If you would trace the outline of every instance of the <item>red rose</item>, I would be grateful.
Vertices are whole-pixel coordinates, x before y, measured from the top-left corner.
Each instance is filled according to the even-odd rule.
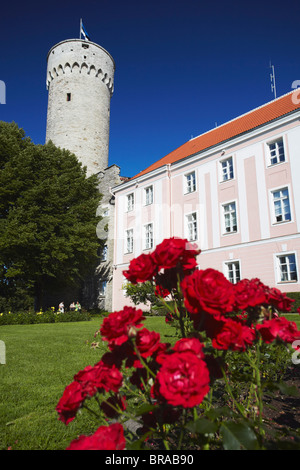
[[[285,342],[291,343],[295,340],[300,339],[300,333],[295,322],[288,321],[285,317],[280,317],[265,321],[261,324],[256,325],[256,328],[260,333],[263,339],[267,343],[272,343],[276,338],[280,339]]]
[[[173,268],[179,265],[185,270],[190,270],[196,268],[196,257],[200,252],[196,245],[192,244],[185,239],[173,238],[165,239],[162,243],[158,245],[153,253],[153,258],[159,269],[168,269]]]
[[[249,327],[238,321],[230,319],[228,319],[223,325],[221,329],[212,341],[212,346],[217,349],[222,350],[245,351],[247,347],[252,345],[255,338],[255,331]]]
[[[80,371],[74,376],[74,380],[79,383],[80,383],[82,389],[86,395],[92,396],[97,392],[97,388],[95,386],[95,367],[93,367],[89,365],[84,369]]]
[[[144,319],[142,310],[137,309],[130,307],[125,306],[122,311],[114,312],[104,319],[100,331],[103,339],[110,342],[110,346],[120,345],[128,340],[128,336],[130,329],[135,328],[139,328],[143,326],[140,322]]]
[[[74,381],[66,387],[63,394],[58,403],[56,407],[56,411],[57,411],[59,415],[59,419],[67,425],[70,422],[74,419],[76,415],[78,410],[81,406],[86,397],[86,394],[83,389],[79,382]]]
[[[144,329],[138,331],[135,342],[137,348],[140,354],[143,358],[146,358],[150,356],[156,351],[159,349],[160,345],[160,334],[153,331],[150,332],[150,331],[145,328],[142,328]]]
[[[203,344],[196,338],[183,338],[179,340],[178,340],[172,349],[176,352],[180,352],[189,351],[194,353],[198,358],[203,359],[204,357],[203,348]]]
[[[204,361],[191,352],[176,352],[166,357],[166,360],[157,374],[155,383],[152,392],[155,398],[167,401],[168,404],[175,406],[192,407],[201,403],[209,390],[209,375],[207,367]]]
[[[150,280],[154,277],[157,272],[157,267],[153,259],[152,254],[145,254],[143,253],[136,258],[131,261],[128,270],[123,271],[123,274],[129,282],[135,284],[139,282],[144,282]]]
[[[275,288],[268,288],[267,294],[268,296],[267,301],[277,309],[284,312],[289,312],[291,309],[292,303],[296,301],[286,296],[286,294]]]
[[[120,423],[115,423],[108,426],[100,426],[94,434],[90,436],[86,436],[82,435],[77,439],[71,442],[70,446],[65,450],[124,450],[126,443],[124,436],[123,428]]]
[[[98,391],[109,391],[118,392],[118,391],[122,385],[123,377],[121,373],[115,365],[108,366],[101,361],[93,367],[89,366],[74,376],[74,380],[80,383],[85,393],[92,396]]]
[[[205,311],[214,315],[218,319],[224,314],[233,310],[235,299],[233,284],[228,281],[222,273],[210,268],[205,270],[196,270],[190,275],[184,278],[181,284],[182,289],[185,299],[185,304],[188,311],[193,314],[196,314],[202,311]]]
[[[254,307],[263,304],[267,302],[267,296],[265,287],[260,281],[256,278],[250,280],[244,279],[235,284],[234,283],[235,301],[235,308],[243,310],[249,307]]]

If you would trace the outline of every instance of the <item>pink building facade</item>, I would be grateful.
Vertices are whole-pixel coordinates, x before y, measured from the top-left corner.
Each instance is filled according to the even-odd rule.
[[[233,283],[240,279],[258,277],[267,285],[278,288],[284,292],[300,291],[300,104],[294,93],[290,93],[192,140],[128,181],[112,189],[115,199],[114,265],[113,274],[113,310],[119,310],[130,303],[123,290],[125,279],[122,272],[128,268],[130,260],[141,254],[151,252],[164,238],[175,237],[186,238],[196,244],[201,250],[198,260],[200,269],[211,267],[220,271]]]

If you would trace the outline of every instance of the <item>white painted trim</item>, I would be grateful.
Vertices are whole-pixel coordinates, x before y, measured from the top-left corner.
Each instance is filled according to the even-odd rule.
[[[214,146],[183,158],[180,160],[171,164],[174,170],[181,167],[196,162],[194,161],[205,159],[206,157],[214,155],[223,150],[229,150],[229,154],[231,154],[230,148],[239,144],[247,141],[272,130],[294,121],[298,121],[300,117],[300,110],[299,110],[285,116],[280,117],[273,121],[262,125],[254,129],[252,129],[239,136],[233,137]],[[112,192],[116,192],[122,190],[129,186],[141,181],[147,178],[155,176],[162,172],[167,172],[167,165],[164,165],[143,175],[135,178],[129,181],[112,188]],[[204,133],[194,138],[195,139],[207,133]],[[228,121],[223,125],[227,124],[232,121]],[[234,119],[238,119],[242,116],[240,116]],[[212,128],[211,130],[207,132],[212,132]],[[251,110],[250,113],[255,110]]]
[[[234,235],[240,233],[240,225],[239,212],[238,208],[237,199],[231,199],[231,200],[220,202],[221,210],[220,209],[221,225],[221,236],[223,237],[227,237],[230,235]],[[236,218],[237,229],[236,231],[226,232],[225,229],[225,221],[224,206],[226,205],[233,204],[234,202],[235,206]]]
[[[299,274],[297,256],[297,251],[295,250],[290,250],[289,251],[285,251],[274,253],[273,254],[274,270],[274,274],[275,284],[279,287],[283,285],[286,286],[290,284],[292,285],[299,284]],[[297,276],[297,281],[280,281],[280,269],[278,257],[281,256],[286,256],[288,255],[295,255],[295,261]]]
[[[197,171],[194,169],[192,169],[189,171],[184,172],[183,177],[183,196],[189,195],[197,192],[198,185],[197,178]],[[195,189],[191,191],[188,191],[187,176],[193,174],[195,175]]]
[[[224,184],[228,182],[235,181],[236,179],[236,175],[235,160],[233,152],[232,154],[224,155],[217,160],[218,164],[218,183],[220,184]],[[233,173],[233,178],[228,178],[230,179],[224,180],[222,178],[223,174],[222,169],[222,162],[223,162],[230,159],[232,159]]]
[[[264,144],[265,152],[265,168],[267,169],[276,168],[281,165],[283,165],[288,162],[287,141],[286,136],[287,132],[285,130],[284,134],[283,132],[279,133],[275,136],[270,137],[269,139],[265,139],[263,143]],[[283,162],[279,162],[274,164],[271,164],[270,159],[270,153],[269,144],[273,143],[277,141],[282,138],[283,142],[284,151],[285,159]]]
[[[242,243],[229,245],[211,249],[203,250],[203,254],[208,253],[213,253],[223,251],[233,250],[242,248],[246,248],[252,246],[259,245],[267,243],[271,243],[282,242],[286,240],[291,240],[299,238],[300,240],[300,235],[298,232],[297,234],[291,235],[285,235],[278,237],[276,237],[249,242]]]
[[[239,263],[240,279],[243,279],[242,272],[241,263],[241,259],[230,259],[222,261],[222,266],[224,276],[229,280],[228,271],[228,266],[226,266],[230,263]]]
[[[269,188],[268,192],[270,208],[271,221],[271,225],[274,227],[285,224],[290,224],[294,222],[294,217],[293,198],[291,197],[292,193],[290,183],[276,187],[272,188]],[[274,192],[286,189],[287,188],[288,189],[289,207],[290,205],[291,220],[289,220],[278,222],[275,219],[275,208],[273,194]]]
[[[184,225],[183,229],[184,237],[185,238],[191,242],[196,243],[194,242],[199,242],[199,222],[198,211],[196,210],[186,213],[184,213],[184,217],[183,221]],[[188,224],[187,217],[194,214],[196,214],[196,224],[197,238],[194,240],[189,240],[188,237]]]

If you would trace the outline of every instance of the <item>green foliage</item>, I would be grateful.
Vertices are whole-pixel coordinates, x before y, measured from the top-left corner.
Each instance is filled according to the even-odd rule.
[[[29,295],[36,295],[38,309],[42,304],[42,293],[65,285],[78,284],[96,260],[99,243],[95,228],[100,218],[95,214],[101,197],[97,188],[97,176],[86,177],[86,170],[69,151],[58,149],[50,142],[45,145],[35,145],[16,124],[0,122],[0,297],[9,298],[16,295],[17,289],[27,289]]]
[[[150,309],[159,304],[159,300],[155,295],[155,287],[152,282],[148,281],[148,282],[134,284],[127,282],[124,287],[125,292],[125,296],[130,298],[135,305],[144,304],[150,304]]]
[[[90,314],[87,312],[68,312],[62,313],[51,310],[48,310],[44,312],[40,311],[39,312],[27,311],[29,312],[24,311],[12,313],[13,312],[4,313],[0,313],[0,325],[24,325],[46,323],[54,323],[69,322],[86,321],[90,320]]]
[[[286,294],[287,296],[288,297],[295,300],[295,302],[293,302],[291,310],[291,313],[297,313],[297,310],[300,306],[300,292],[291,292]]]

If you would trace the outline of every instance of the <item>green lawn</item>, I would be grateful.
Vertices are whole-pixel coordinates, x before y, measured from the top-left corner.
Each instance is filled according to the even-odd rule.
[[[71,441],[81,434],[89,434],[98,428],[99,424],[87,411],[80,414],[67,426],[58,420],[58,416],[55,407],[66,386],[72,381],[75,374],[89,364],[94,365],[101,357],[104,347],[99,336],[95,339],[94,334],[99,328],[101,320],[98,318],[88,322],[0,326],[0,340],[5,341],[6,351],[6,365],[0,365],[0,450],[11,448],[15,450],[56,450],[65,449]],[[150,330],[160,331],[162,341],[172,343],[176,340],[173,328],[165,324],[164,317],[148,317],[143,324]],[[289,315],[287,319],[295,321],[300,329],[300,315]],[[100,341],[101,349],[93,349],[90,344],[94,341]]]
[[[100,335],[95,340],[94,333],[99,328],[101,320],[98,318],[88,322],[26,325],[9,325],[0,327],[0,340],[4,341],[6,348],[6,364],[0,366],[0,450],[11,448],[15,450],[54,450],[65,449],[70,442],[80,434],[89,434],[98,427],[97,420],[85,412],[80,414],[67,426],[60,422],[55,408],[65,388],[73,379],[74,374],[89,364],[94,365],[101,357],[105,347],[101,345]],[[166,325],[163,317],[149,317],[143,324],[150,330],[161,331],[162,341],[173,342],[174,329]],[[101,349],[93,349],[90,344],[94,341],[100,341]]]

